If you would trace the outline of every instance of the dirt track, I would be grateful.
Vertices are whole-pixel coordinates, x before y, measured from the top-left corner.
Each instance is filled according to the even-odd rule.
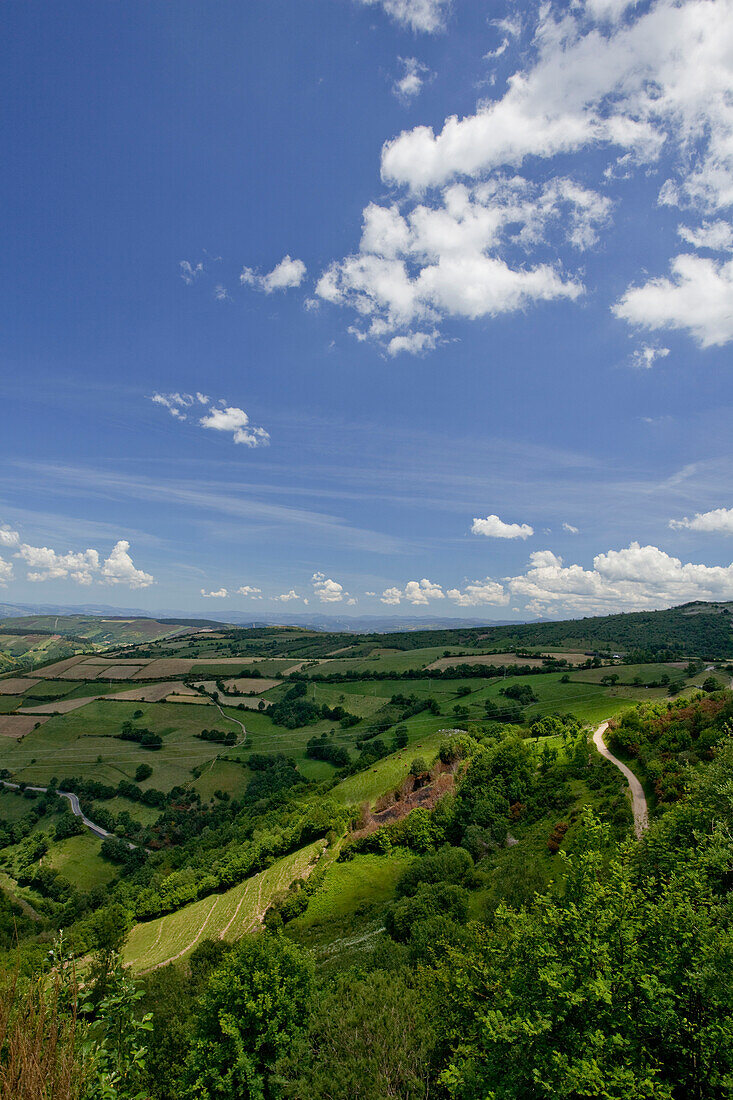
[[[608,727],[609,722],[602,722],[594,733],[593,740],[598,752],[622,772],[628,783],[632,796],[635,834],[639,839],[648,827],[648,810],[646,798],[641,783],[635,774],[612,754],[605,744],[603,736]]]

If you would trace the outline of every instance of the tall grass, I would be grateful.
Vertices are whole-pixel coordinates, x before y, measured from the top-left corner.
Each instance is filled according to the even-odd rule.
[[[17,972],[13,978],[0,986],[0,1100],[81,1100],[88,1077],[88,1065],[81,1052],[79,1043],[81,1027],[77,1015],[77,994],[75,981],[66,989],[57,977],[51,985],[46,978],[27,984],[21,981]]]

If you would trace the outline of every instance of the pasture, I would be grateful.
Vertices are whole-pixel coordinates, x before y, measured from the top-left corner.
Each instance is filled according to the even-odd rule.
[[[149,763],[154,769],[154,780],[142,785],[165,790],[190,782],[192,769],[207,763],[221,752],[222,747],[194,736],[204,727],[233,728],[240,735],[240,727],[231,725],[224,716],[206,711],[202,708],[162,703],[156,704],[99,699],[73,712],[56,717],[28,716],[17,719],[24,722],[44,722],[41,728],[28,733],[19,744],[11,737],[0,739],[0,765],[27,782],[45,785],[52,776],[80,775],[116,786],[120,779],[131,779],[139,763]],[[135,742],[119,740],[115,736],[126,721],[155,732],[163,738],[163,747],[157,751],[146,750]],[[0,725],[11,720],[17,716],[0,716]],[[139,711],[143,712],[138,720],[132,717]]]
[[[118,876],[119,868],[101,857],[99,853],[101,841],[86,830],[83,834],[52,843],[50,848],[43,860],[44,864],[55,870],[80,890],[89,892],[93,887],[105,885]]]

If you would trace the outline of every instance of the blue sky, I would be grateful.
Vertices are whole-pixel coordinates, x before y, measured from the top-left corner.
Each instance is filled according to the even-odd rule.
[[[221,614],[226,610],[526,618],[668,606],[688,599],[733,598],[733,517],[731,436],[733,309],[733,4],[728,0],[640,3],[594,0],[568,5],[458,0],[283,0],[48,4],[7,0],[2,50],[4,278],[0,530],[0,601],[98,603]]]

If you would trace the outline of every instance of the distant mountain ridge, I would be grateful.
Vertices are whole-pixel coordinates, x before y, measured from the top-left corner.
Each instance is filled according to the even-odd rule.
[[[621,613],[576,619],[517,622],[473,619],[382,616],[353,616],[318,614],[280,614],[249,618],[237,612],[220,619],[198,619],[166,609],[158,614],[102,608],[73,613],[70,608],[36,611],[17,605],[0,605],[0,615],[5,614],[4,626],[10,631],[42,629],[89,638],[103,634],[103,621],[109,634],[117,633],[119,642],[138,640],[133,622],[139,624],[139,632],[150,637],[150,631],[166,634],[166,627],[264,629],[269,627],[288,626],[333,635],[380,636],[384,645],[392,643],[398,648],[411,648],[418,645],[479,644],[486,648],[574,646],[584,650],[643,650],[693,653],[714,657],[733,657],[733,602],[696,601],[665,610]],[[57,616],[53,622],[41,625],[39,618]],[[58,619],[67,620],[60,627]]]

